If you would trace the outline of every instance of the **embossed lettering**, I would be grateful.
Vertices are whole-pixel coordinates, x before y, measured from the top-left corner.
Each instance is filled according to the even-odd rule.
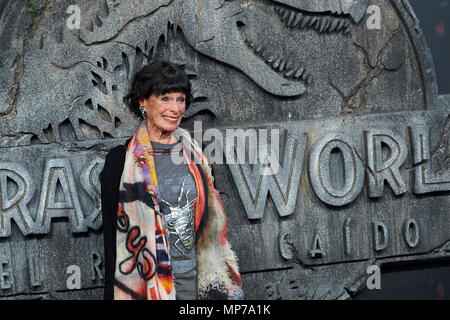
[[[410,127],[410,134],[413,147],[413,163],[415,167],[415,175],[413,192],[417,194],[422,194],[441,191],[450,191],[450,176],[443,176],[439,177],[431,173],[430,166],[429,130],[428,125],[415,125]]]
[[[11,233],[11,219],[13,219],[23,234],[28,236],[32,231],[34,222],[33,221],[28,210],[27,205],[30,201],[34,193],[34,183],[29,174],[23,167],[17,164],[9,163],[0,163],[0,237],[9,237]],[[10,194],[10,190],[13,185],[15,186],[15,190],[14,194]]]
[[[346,255],[350,255],[351,253],[351,244],[350,227],[350,223],[352,219],[347,217],[345,221],[344,228],[345,249],[345,253]]]
[[[35,244],[32,249],[28,248],[28,244],[26,249],[27,253],[27,259],[30,278],[31,286],[33,287],[37,287],[41,285],[41,281],[40,276],[38,262],[36,258],[33,253],[36,252],[37,254],[37,244]]]
[[[373,222],[373,229],[374,249],[376,251],[380,251],[386,249],[386,248],[388,244],[388,233],[387,228],[385,224],[381,222]]]
[[[79,201],[70,163],[67,159],[59,158],[61,159],[49,159],[46,164],[44,172],[44,179],[37,217],[35,224],[35,233],[40,234],[48,233],[50,230],[51,219],[55,217],[68,217],[71,224],[71,230],[73,233],[86,232],[87,228],[84,219]]]
[[[87,226],[95,230],[97,230],[101,227],[102,223],[101,208],[101,202],[100,185],[99,176],[103,169],[104,164],[104,160],[97,158],[94,159],[82,173],[80,179],[81,185],[87,193],[93,200],[95,205],[93,210],[85,219]]]
[[[407,153],[406,143],[402,137],[386,130],[365,130],[366,139],[368,174],[369,197],[379,197],[383,196],[384,188],[384,181],[386,180],[396,195],[400,195],[406,192],[406,184],[399,170],[400,166],[404,163]],[[384,157],[384,152],[390,155]]]
[[[291,260],[293,257],[292,247],[293,245],[291,238],[291,234],[289,233],[284,232],[279,235],[279,246],[280,252],[282,257],[287,260]]]
[[[406,221],[405,222],[403,226],[403,234],[405,242],[407,243],[409,247],[413,248],[417,246],[419,242],[419,228],[418,224],[416,220],[412,218],[411,218]],[[413,234],[411,234],[411,230],[415,230]]]
[[[100,269],[100,268],[102,261],[102,257],[99,253],[98,251],[93,251],[91,254],[91,280],[94,281],[98,278],[100,280],[104,279],[103,278],[103,275]]]
[[[319,199],[328,204],[335,206],[343,206],[353,201],[358,196],[362,189],[364,177],[363,163],[350,143],[346,141],[349,138],[338,134],[333,134],[324,136],[316,142],[311,151],[309,166],[309,174],[312,186],[315,193]],[[330,155],[335,148],[343,155],[344,169],[344,185],[341,187],[337,187],[331,182],[330,167]]]
[[[12,272],[10,267],[9,266],[10,262],[7,257],[2,256],[4,257],[0,257],[0,286],[2,290],[10,289],[12,286]]]
[[[311,258],[320,258],[326,255],[323,249],[322,242],[320,238],[319,233],[316,233],[315,237],[314,237],[312,249],[309,250],[309,254]]]
[[[305,133],[287,133],[288,137],[285,146],[283,164],[275,175],[266,175],[262,174],[262,163],[256,163],[251,170],[250,164],[238,164],[229,157],[236,156],[236,153],[226,152],[227,162],[236,185],[240,188],[239,194],[249,219],[261,219],[264,215],[267,197],[269,192],[274,202],[280,216],[287,216],[294,213],[304,156],[307,137]]]

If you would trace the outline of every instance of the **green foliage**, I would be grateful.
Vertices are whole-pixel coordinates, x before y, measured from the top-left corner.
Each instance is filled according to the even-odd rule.
[[[35,0],[26,0],[26,4],[27,4],[28,11],[35,12]]]

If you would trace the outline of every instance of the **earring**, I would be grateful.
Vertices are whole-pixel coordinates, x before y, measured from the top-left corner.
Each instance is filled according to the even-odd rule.
[[[146,118],[146,112],[144,107],[143,106],[139,106],[139,109],[141,113],[142,118],[145,120]]]

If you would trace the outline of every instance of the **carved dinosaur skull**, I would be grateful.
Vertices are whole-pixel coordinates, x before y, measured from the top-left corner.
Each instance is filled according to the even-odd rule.
[[[252,17],[246,17],[248,4],[259,4],[270,16],[272,8],[287,28],[309,29],[322,33],[344,33],[350,30],[350,16],[355,22],[360,21],[367,5],[367,0],[276,1],[260,3],[246,0],[107,0],[95,2],[102,7],[91,6],[92,12],[86,15],[93,18],[92,25],[83,25],[78,35],[65,28],[51,34],[42,29],[29,42],[26,59],[41,61],[33,68],[24,68],[21,85],[21,93],[17,105],[26,105],[28,109],[42,104],[47,107],[40,109],[41,115],[26,122],[14,121],[14,117],[2,116],[0,124],[8,132],[21,132],[28,138],[35,136],[42,142],[61,141],[66,136],[72,136],[71,129],[76,139],[114,137],[132,134],[130,123],[137,121],[123,106],[122,99],[127,85],[135,71],[142,66],[145,57],[149,58],[155,52],[161,37],[167,41],[170,30],[181,31],[189,47],[201,54],[240,71],[260,87],[273,95],[291,97],[300,95],[305,92],[311,76],[302,67],[275,55],[267,54],[260,44],[251,42],[247,35]],[[203,108],[214,112],[214,101],[202,101],[194,108],[190,108],[191,116]],[[26,117],[26,109],[17,108],[18,117]],[[53,93],[37,97],[35,93],[48,91]],[[47,81],[35,81],[46,75]],[[6,113],[16,108],[10,105]],[[272,2],[273,8],[267,7]]]
[[[229,2],[205,0],[199,1],[183,1],[183,10],[184,14],[181,23],[182,28],[187,39],[191,46],[197,51],[234,67],[245,73],[263,89],[273,94],[281,96],[296,96],[306,92],[306,87],[301,81],[285,78],[274,70],[268,67],[265,62],[261,59],[245,44],[245,40],[237,25],[246,23],[246,18],[241,7],[235,3]],[[196,15],[196,13],[200,7],[202,11],[202,15]],[[188,12],[192,14],[185,14]]]
[[[239,5],[240,1],[209,0],[185,1],[183,3],[183,17],[181,21],[181,25],[188,41],[196,51],[235,67],[245,73],[263,89],[275,95],[282,96],[298,96],[306,91],[305,83],[309,80],[303,68],[288,66],[289,62],[264,57],[259,48],[250,43],[246,44],[245,38],[236,26],[245,25],[247,21],[245,14]],[[274,2],[282,3],[296,9],[311,13],[321,13],[328,12],[339,15],[349,15],[356,23],[360,21],[366,11],[368,0],[283,0]],[[348,22],[336,20],[332,21],[325,18],[314,17],[310,21],[309,26],[314,26],[320,33],[326,29],[333,31],[337,28],[348,27]],[[300,24],[303,15],[290,11],[278,12],[290,27]]]
[[[244,10],[241,6],[242,1],[208,0],[145,0],[138,2],[132,0],[120,1],[108,0],[108,17],[103,21],[99,31],[93,32],[82,30],[79,37],[87,44],[95,44],[104,42],[112,39],[122,32],[127,32],[127,25],[130,21],[140,19],[149,19],[153,34],[151,42],[157,41],[161,35],[167,34],[167,22],[181,27],[187,40],[194,50],[236,68],[244,73],[264,90],[278,96],[297,96],[303,94],[306,90],[306,84],[309,80],[302,67],[289,70],[285,65],[286,61],[265,59],[261,59],[258,48],[247,42],[239,27],[245,25],[247,21]],[[356,22],[360,21],[365,12],[368,0],[278,0],[273,2],[289,6],[293,9],[311,13],[321,13],[328,12],[339,15],[349,15]],[[313,27],[319,29],[328,28],[328,20],[315,17],[310,19],[306,27]],[[295,17],[301,18],[291,12],[291,19],[286,18],[287,13],[281,12],[289,25]],[[163,15],[166,20],[158,18],[159,11],[164,11]],[[340,28],[348,26],[348,22],[339,25]],[[336,19],[334,27],[338,26]]]

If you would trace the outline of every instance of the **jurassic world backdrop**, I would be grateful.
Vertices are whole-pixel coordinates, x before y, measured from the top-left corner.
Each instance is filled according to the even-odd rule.
[[[214,128],[215,139],[228,137],[231,132],[251,142],[253,132],[279,132],[279,168],[271,174],[261,175],[262,163],[224,161],[213,164],[215,180],[228,216],[230,242],[238,255],[246,299],[347,299],[366,286],[368,266],[401,261],[431,261],[450,257],[450,169],[449,165],[450,97],[438,94],[432,58],[414,12],[406,0],[103,0],[0,0],[0,8],[0,282],[0,297],[7,299],[103,299],[103,245],[99,177],[107,150],[129,139],[139,122],[121,102],[134,72],[154,59],[165,59],[184,65],[193,84],[193,102],[182,123],[207,148],[214,139],[202,133]],[[234,139],[225,147],[234,151]],[[261,144],[261,135],[256,136],[255,144]]]

